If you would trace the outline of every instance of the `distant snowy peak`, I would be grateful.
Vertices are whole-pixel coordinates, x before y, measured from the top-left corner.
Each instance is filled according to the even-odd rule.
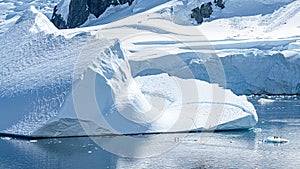
[[[48,34],[61,35],[62,34],[49,20],[45,15],[40,12],[38,12],[34,6],[31,6],[28,12],[26,12],[30,15],[33,15],[34,19],[34,22],[31,28],[30,27],[30,32],[34,33],[45,32],[43,33]]]
[[[58,35],[62,35],[62,34],[53,24],[45,15],[37,10],[34,6],[30,6],[26,11],[16,22],[8,31],[9,32],[13,32],[18,31],[19,33],[23,33],[19,31],[22,30],[27,33],[33,33],[33,34],[37,33],[41,33]]]
[[[62,0],[54,9],[53,15],[51,21],[59,28],[72,28],[84,25],[84,27],[92,25],[104,24],[149,10],[154,9],[152,12],[166,12],[172,19],[175,23],[186,25],[192,23],[199,24],[206,20],[210,21],[215,19],[242,16],[247,16],[263,14],[263,15],[272,13],[279,8],[294,1],[292,0],[278,0],[274,1],[254,0],[246,0],[242,1],[238,0],[167,0],[115,0],[95,0],[91,1],[85,0]],[[115,7],[115,11],[111,9]]]
[[[108,7],[126,4],[131,5],[134,0],[62,0],[54,9],[53,15],[51,19],[52,22],[59,28],[74,28],[79,26],[85,23],[90,15],[92,15],[98,18],[101,14],[103,14]]]
[[[76,57],[84,45],[89,35],[88,33],[76,36],[66,36],[51,23],[49,19],[43,14],[37,11],[34,7],[30,7],[0,38],[0,62],[2,66],[0,70],[0,96],[7,95],[13,95],[19,91],[26,91],[44,86],[48,83],[55,84],[71,80],[70,73],[74,64]],[[58,69],[57,65],[61,65],[64,60],[68,60],[60,70],[58,74],[54,72]]]
[[[54,6],[61,0],[20,0],[5,0],[0,2],[0,35],[7,31],[27,10],[30,6],[33,6],[49,18],[50,18],[53,12],[53,10]]]
[[[157,13],[158,11],[163,10],[167,7],[169,2],[176,4],[183,4],[182,11],[175,11],[180,13],[185,12],[183,8],[188,9],[185,20],[189,20],[194,17],[198,23],[202,23],[204,18],[209,18],[213,11],[213,7],[223,9],[224,7],[224,0],[205,0],[201,1],[169,0],[162,0],[164,1],[154,0],[151,1],[147,0],[97,0],[92,1],[82,0],[62,0],[54,9],[53,15],[51,21],[59,28],[72,28],[79,27],[82,25],[89,26],[85,23],[90,19],[94,20],[98,20],[101,25],[101,20],[111,20],[111,21],[119,19],[155,8]],[[116,10],[111,10],[111,8],[116,8]]]

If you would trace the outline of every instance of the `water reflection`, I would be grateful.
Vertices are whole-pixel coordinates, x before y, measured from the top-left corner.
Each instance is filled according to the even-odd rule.
[[[35,144],[27,140],[5,139],[0,139],[0,168],[28,168],[32,169],[39,168],[297,168],[300,164],[299,151],[300,147],[299,138],[300,106],[293,106],[300,104],[299,100],[287,101],[281,102],[277,99],[274,103],[262,105],[258,102],[256,98],[251,98],[258,112],[260,119],[256,129],[248,131],[238,131],[214,133],[192,133],[185,137],[174,134],[165,135],[161,140],[150,139],[142,144],[138,144],[126,141],[127,137],[106,137],[84,138],[58,139],[51,139],[39,140]],[[279,135],[291,141],[287,144],[268,144],[261,141],[271,135]],[[122,156],[118,156],[106,150],[107,145],[111,150],[120,151],[117,153],[130,152],[132,156],[137,156],[153,154],[156,156],[144,158],[127,158],[126,155]],[[165,152],[164,147],[174,146],[171,150]],[[134,136],[138,138],[152,136]],[[279,108],[280,107],[285,107],[285,109]]]
[[[214,133],[212,138],[212,133],[196,133],[190,134],[186,137],[178,136],[178,134],[167,134],[163,140],[151,142],[151,139],[143,144],[136,145],[127,143],[123,145],[122,141],[126,141],[126,136],[108,137],[82,138],[56,139],[49,139],[39,140],[35,143],[25,140],[1,140],[0,146],[1,150],[1,156],[4,155],[7,157],[0,157],[1,161],[1,166],[13,166],[16,168],[26,165],[30,168],[58,168],[88,168],[92,167],[97,168],[134,168],[163,167],[176,167],[190,165],[190,162],[205,161],[207,151],[215,150],[216,151],[223,149],[229,148],[236,151],[243,149],[251,150],[256,148],[256,133],[249,131],[236,131],[238,132]],[[129,158],[117,156],[105,150],[99,145],[110,146],[115,146],[115,150],[125,151],[126,153],[131,152],[134,154],[142,155],[157,152],[156,156],[145,158]],[[169,147],[170,145],[175,147],[169,151],[163,152],[164,147]],[[198,158],[187,159],[187,157],[196,157]],[[164,159],[168,159],[168,164]],[[144,136],[135,136],[138,137],[146,137]]]

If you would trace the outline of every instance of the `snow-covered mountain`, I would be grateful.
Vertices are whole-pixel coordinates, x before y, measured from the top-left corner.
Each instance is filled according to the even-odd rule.
[[[246,1],[228,0],[223,2],[225,6],[224,10],[212,3],[213,12],[209,18],[204,18],[205,22],[202,25],[189,28],[193,32],[199,31],[193,35],[196,40],[198,33],[205,37],[191,45],[194,51],[197,48],[210,48],[210,53],[213,53],[220,57],[226,77],[226,83],[221,85],[232,90],[238,94],[298,94],[300,89],[299,56],[299,50],[297,44],[299,44],[299,17],[300,1],[284,0],[269,1],[257,0]],[[134,16],[147,13],[158,13],[162,19],[166,19],[183,26],[187,25],[191,26],[195,24],[195,19],[191,17],[193,8],[200,7],[204,3],[209,3],[209,0],[201,1],[186,0],[160,1],[153,1],[149,2],[136,0],[129,7],[128,4],[109,7],[104,13],[97,18],[91,14],[87,21],[81,27],[80,31],[100,30],[102,26],[97,26],[114,22],[118,22],[124,26],[124,22],[129,21],[125,17]],[[179,52],[194,74],[195,78],[209,82],[208,73],[204,68],[205,63],[199,62],[198,55],[196,58],[186,57],[186,51]],[[148,38],[140,37],[138,43],[128,42],[125,47],[129,51],[141,50],[160,47],[171,46],[176,47],[178,46],[164,41],[153,44]],[[139,63],[129,57],[130,63],[135,64],[144,68],[148,61]],[[136,21],[130,21],[131,26],[135,24],[143,26]],[[208,43],[204,45],[199,42],[204,40]],[[67,13],[63,13],[64,18],[68,18]],[[178,49],[187,48],[191,47],[182,46]],[[170,67],[169,69],[177,70],[178,68]],[[133,20],[136,18],[132,17],[129,20]],[[158,58],[155,62],[160,63]],[[190,77],[179,76],[183,78],[188,78]],[[89,27],[94,25],[97,27]]]
[[[49,18],[52,16],[54,7],[58,4],[60,0],[20,0],[22,1],[16,0],[2,0],[0,3],[0,35],[4,33],[7,30],[22,16],[25,11],[27,11],[30,6],[33,6]]]
[[[200,25],[191,16],[192,10],[210,1],[174,0],[136,0],[129,4],[109,6],[99,17],[89,14],[88,18],[79,28],[67,29],[57,29],[51,21],[48,8],[54,7],[55,1],[30,1],[33,6],[45,5],[41,10],[13,1],[4,1],[0,11],[7,16],[1,19],[0,30],[0,64],[0,119],[6,119],[0,126],[0,132],[38,136],[58,136],[156,132],[168,132],[192,130],[237,129],[251,128],[257,123],[257,116],[253,106],[245,96],[239,96],[235,94],[300,94],[300,62],[299,58],[300,36],[300,1],[285,0],[267,1],[260,0],[246,1],[228,0],[224,2],[225,8],[221,8],[212,3],[213,13]],[[60,1],[55,10],[60,13],[62,18],[69,18],[68,5],[71,1]]]

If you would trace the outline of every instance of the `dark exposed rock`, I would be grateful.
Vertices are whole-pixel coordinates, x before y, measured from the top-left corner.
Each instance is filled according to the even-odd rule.
[[[207,2],[209,3],[205,3],[200,6],[202,7],[197,7],[193,9],[192,10],[191,18],[195,18],[195,19],[199,25],[200,24],[203,22],[204,18],[209,18],[213,12],[212,3],[212,2]],[[213,3],[216,4],[214,5],[220,8],[223,9],[225,8],[225,4],[224,4],[223,0],[214,0]]]
[[[202,23],[204,18],[209,18],[211,15],[213,11],[212,7],[212,3],[210,2],[202,4],[200,8],[198,7],[197,7],[193,9],[192,10],[191,18],[195,18],[195,19],[199,25],[200,24]]]
[[[66,23],[63,19],[61,15],[56,13],[57,11],[57,6],[55,6],[54,9],[52,16],[51,21],[52,22],[54,23],[56,27],[61,28],[67,28],[67,24]]]
[[[110,1],[104,1],[101,3],[97,0],[87,0],[87,4],[90,12],[94,14],[97,18],[107,9],[105,8],[108,8],[110,4]]]
[[[71,0],[69,10],[67,25],[70,28],[78,27],[79,26],[85,22],[88,18],[89,14],[89,10],[87,8],[87,0]]]
[[[203,16],[202,16],[200,11],[201,11],[199,7],[192,9],[192,11],[191,18],[195,18],[195,19],[199,25],[200,24],[203,22]]]
[[[121,5],[127,3],[131,5],[134,0],[71,0],[69,7],[69,15],[68,13],[67,24],[63,19],[63,17],[59,14],[57,14],[57,5],[54,9],[54,10],[51,21],[59,28],[74,28],[79,26],[86,22],[86,19],[87,21],[89,15],[92,14],[96,17],[98,18],[101,14],[103,14],[108,7],[112,5],[114,6]]]
[[[211,8],[212,4],[211,2],[207,2],[209,3],[202,4],[200,10],[200,12],[204,18],[209,18],[211,15],[213,11],[212,6]]]
[[[90,12],[96,16],[97,18],[103,13],[104,13],[107,8],[111,5],[115,6],[120,5],[127,3],[130,5],[132,4],[133,0],[87,0],[87,4]]]
[[[221,8],[222,9],[226,8],[225,7],[225,4],[224,6],[223,0],[214,0],[215,5]]]

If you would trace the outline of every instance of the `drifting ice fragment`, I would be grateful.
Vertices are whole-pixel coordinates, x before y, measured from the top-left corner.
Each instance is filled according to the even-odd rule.
[[[35,140],[30,140],[30,143],[37,143],[39,141]]]
[[[272,136],[268,137],[268,138],[264,140],[264,142],[271,143],[285,143],[289,142],[289,140],[276,136]]]
[[[276,101],[271,99],[266,99],[262,98],[257,101],[260,102],[261,104],[268,103],[272,103]]]

